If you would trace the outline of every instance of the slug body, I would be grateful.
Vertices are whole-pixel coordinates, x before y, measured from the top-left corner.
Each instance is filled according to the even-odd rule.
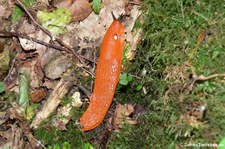
[[[112,102],[116,87],[117,83],[118,83],[121,70],[122,60],[122,53],[125,42],[124,27],[117,19],[114,19],[114,20],[107,31],[103,39],[103,40],[100,51],[100,55],[97,64],[96,73],[96,77],[95,79],[93,92],[91,96],[90,97],[90,105],[80,119],[80,123],[83,131],[87,131],[93,129],[99,125],[104,119]]]

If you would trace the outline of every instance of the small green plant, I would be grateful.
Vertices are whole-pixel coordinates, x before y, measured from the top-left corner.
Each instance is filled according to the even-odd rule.
[[[124,73],[120,75],[120,81],[119,82],[120,84],[125,86],[129,84],[128,83],[132,81],[133,79],[133,77],[125,73]]]
[[[141,84],[139,84],[136,88],[137,91],[140,91],[142,89],[143,85]]]
[[[199,84],[195,90],[196,92],[203,91],[205,93],[211,94],[217,90],[218,83],[214,82],[211,82],[207,81],[205,82],[204,82],[200,84]]]
[[[23,9],[18,6],[16,6],[13,11],[12,14],[11,18],[12,16],[12,22],[14,23],[22,16],[24,12]],[[35,0],[21,0],[22,3],[28,8],[35,3]]]
[[[85,149],[96,149],[89,143],[85,143],[84,148]]]
[[[47,147],[46,149],[71,149],[71,145],[67,142],[64,142],[62,147],[59,146],[61,145],[55,144],[57,145]]]

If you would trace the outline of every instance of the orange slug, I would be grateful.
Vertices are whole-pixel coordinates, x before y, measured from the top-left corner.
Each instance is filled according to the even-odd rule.
[[[117,83],[118,83],[121,70],[122,60],[122,52],[124,47],[125,41],[124,27],[121,23],[122,17],[116,19],[114,15],[112,14],[114,20],[108,29],[103,39],[102,45],[101,46],[99,58],[97,64],[96,73],[96,77],[95,79],[93,92],[91,96],[90,97],[90,104],[80,119],[80,123],[83,131],[88,131],[93,129],[97,127],[104,119],[112,102],[116,87]]]

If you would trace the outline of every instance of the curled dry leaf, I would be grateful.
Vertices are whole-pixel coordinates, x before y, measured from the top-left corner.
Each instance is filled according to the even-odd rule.
[[[61,8],[62,7],[70,10],[72,14],[72,21],[79,21],[83,20],[88,17],[88,16],[92,11],[91,4],[86,0],[54,0],[53,3],[53,5],[57,7],[57,8]]]
[[[30,97],[32,101],[37,103],[38,102],[39,102],[46,97],[47,94],[45,90],[43,89],[37,89],[31,93]]]
[[[10,132],[12,128],[13,130],[13,125],[14,125],[19,129],[22,131],[21,138],[24,143],[26,143],[26,145],[21,148],[21,149],[28,148],[37,148],[38,146],[38,145],[35,138],[34,137],[31,132],[28,121],[26,121],[19,111],[19,108],[16,102],[12,102],[12,107],[8,109],[7,110],[9,114],[10,117],[13,121],[11,125],[12,126],[11,129],[9,129]],[[16,146],[14,147],[12,147],[12,149],[17,148],[15,149],[20,149],[17,145],[13,144]],[[13,136],[14,136],[7,131],[8,132],[4,132],[12,137]],[[5,147],[1,147],[0,145],[0,148],[4,148]]]
[[[111,119],[112,121],[113,129],[114,127],[115,131],[119,131],[119,129],[123,127],[121,126],[125,123],[131,124],[132,125],[137,124],[137,121],[130,117],[130,115],[134,112],[134,108],[133,105],[129,104],[125,104],[125,105],[118,104],[116,107],[113,118]]]

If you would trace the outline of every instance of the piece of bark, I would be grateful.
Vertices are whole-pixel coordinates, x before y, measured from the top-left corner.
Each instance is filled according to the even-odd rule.
[[[43,121],[48,118],[51,113],[56,109],[61,101],[61,100],[65,95],[68,91],[68,89],[70,85],[69,81],[64,81],[66,80],[61,79],[56,86],[47,100],[42,109],[42,110],[37,113],[34,119],[31,124],[31,127],[35,129],[38,128]]]

